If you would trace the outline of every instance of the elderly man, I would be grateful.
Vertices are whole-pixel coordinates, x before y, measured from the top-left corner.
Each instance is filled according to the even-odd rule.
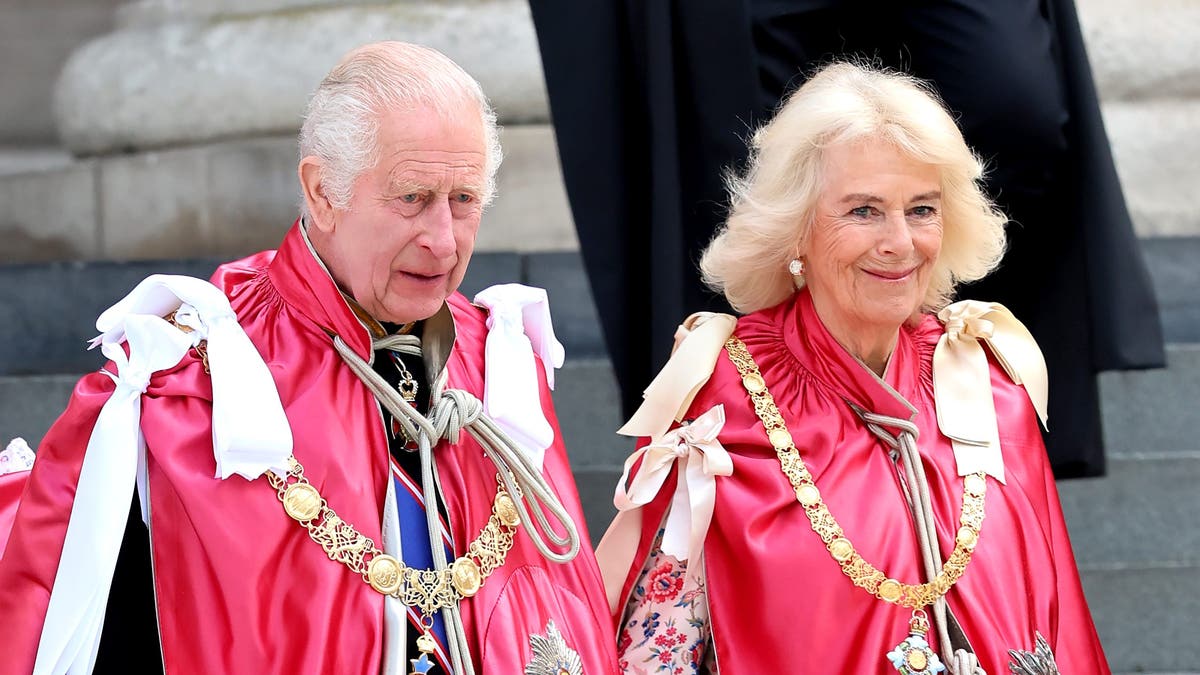
[[[171,673],[603,673],[616,671],[605,599],[587,535],[548,390],[563,353],[550,328],[544,292],[519,286],[493,287],[469,302],[458,293],[500,157],[494,114],[475,81],[439,52],[401,42],[362,46],[344,57],[313,94],[300,137],[303,214],[278,248],[220,267],[211,284],[183,277],[151,277],[99,319],[97,343],[112,362],[79,382],[68,409],[43,441],[0,565],[0,615],[5,618],[3,673],[81,673],[140,662],[148,650]],[[144,593],[151,621],[140,628],[132,609]]]

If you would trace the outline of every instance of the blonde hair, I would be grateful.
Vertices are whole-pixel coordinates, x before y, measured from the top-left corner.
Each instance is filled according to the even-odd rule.
[[[983,164],[967,145],[953,119],[929,86],[916,78],[858,63],[840,62],[825,66],[787,99],[772,120],[752,135],[750,165],[745,175],[727,177],[731,208],[727,221],[706,249],[699,264],[704,282],[724,295],[736,310],[747,313],[779,304],[798,288],[787,268],[788,261],[800,254],[814,220],[816,203],[822,188],[822,160],[825,147],[866,138],[885,140],[916,160],[939,168],[942,194],[943,242],[921,310],[934,312],[948,304],[957,284],[982,278],[997,266],[1005,250],[1005,217],[982,191]]]

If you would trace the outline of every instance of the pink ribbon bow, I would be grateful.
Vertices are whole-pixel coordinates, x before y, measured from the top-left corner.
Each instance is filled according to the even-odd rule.
[[[614,504],[619,512],[595,551],[605,583],[611,610],[616,611],[622,589],[641,535],[641,507],[653,500],[677,461],[687,462],[680,472],[666,520],[661,548],[663,552],[687,563],[686,574],[699,574],[703,543],[712,518],[716,488],[715,477],[732,475],[732,460],[719,441],[718,436],[725,422],[723,406],[718,404],[690,423],[670,430],[633,453],[625,462],[623,474],[614,494]],[[641,466],[631,481],[630,472],[641,458]]]

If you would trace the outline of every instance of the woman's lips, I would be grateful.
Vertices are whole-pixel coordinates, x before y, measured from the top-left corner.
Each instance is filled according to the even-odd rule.
[[[915,267],[901,270],[863,270],[869,275],[888,281],[898,281],[903,280],[910,276],[917,268]]]

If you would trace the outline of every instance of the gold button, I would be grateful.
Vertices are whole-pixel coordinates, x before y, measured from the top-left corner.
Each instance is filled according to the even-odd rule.
[[[901,586],[899,582],[893,579],[887,579],[880,584],[877,593],[878,597],[888,602],[896,603],[900,598],[901,594]]]
[[[309,521],[316,517],[320,511],[322,499],[318,491],[308,483],[294,483],[285,490],[283,497],[283,505],[287,514],[297,521]]]
[[[808,484],[804,484],[795,489],[796,495],[798,500],[803,506],[808,507],[814,506],[821,501],[819,490],[814,485]]]
[[[477,593],[482,584],[482,578],[479,567],[473,560],[464,557],[456,560],[451,567],[452,581],[456,590],[464,597],[471,597]]]
[[[777,428],[769,431],[768,438],[774,448],[779,449],[786,449],[792,446],[793,440],[791,434],[785,429],[781,428]]]
[[[744,387],[751,393],[760,393],[766,390],[765,380],[758,373],[747,373],[742,378]]]
[[[384,554],[374,556],[368,565],[368,581],[375,590],[384,595],[392,595],[400,588],[402,566],[394,557]]]
[[[839,562],[844,562],[852,557],[854,553],[853,547],[850,541],[844,538],[839,537],[830,542],[828,548],[834,558]]]

